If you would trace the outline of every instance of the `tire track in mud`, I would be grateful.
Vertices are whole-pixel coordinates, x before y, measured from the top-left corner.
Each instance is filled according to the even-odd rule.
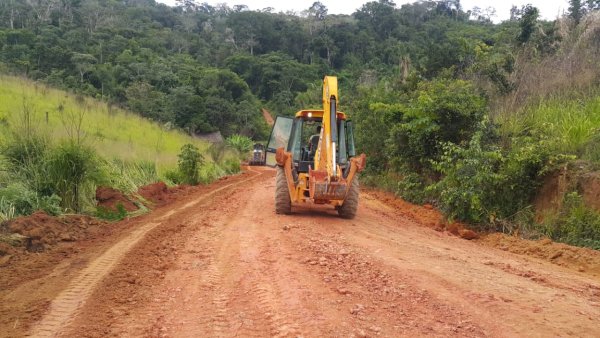
[[[233,268],[237,256],[231,252],[231,248],[236,248],[238,240],[236,236],[225,236],[231,233],[230,225],[237,216],[236,211],[248,203],[247,199],[240,198],[241,192],[235,190],[232,194],[223,198],[218,209],[213,209],[206,219],[196,222],[207,225],[201,232],[186,242],[185,246],[190,252],[195,248],[203,248],[197,253],[200,253],[202,268],[191,273],[185,272],[185,264],[190,264],[193,260],[193,256],[182,257],[179,261],[183,265],[171,271],[171,277],[178,275],[188,280],[183,291],[194,295],[194,301],[189,302],[188,313],[181,313],[181,309],[173,308],[169,317],[171,323],[177,320],[182,320],[185,324],[178,327],[171,325],[173,331],[166,334],[170,336],[189,336],[201,332],[212,337],[229,337],[232,328],[229,308],[230,296],[226,291],[237,270]],[[157,315],[166,309],[157,309]]]
[[[222,285],[223,276],[215,262],[211,257],[204,277],[201,282],[201,286],[204,286],[212,295],[212,297],[208,297],[211,306],[204,308],[197,324],[197,327],[201,330],[195,332],[202,332],[202,328],[211,327],[212,329],[212,337],[221,337],[226,336],[227,330],[230,326],[227,308],[227,304],[229,300],[228,296],[224,291]]]
[[[60,335],[62,329],[68,326],[73,320],[101,280],[123,259],[130,250],[144,238],[146,234],[162,224],[173,215],[197,205],[216,194],[234,186],[239,185],[254,179],[263,173],[249,169],[254,175],[238,182],[228,184],[211,191],[177,209],[168,211],[155,220],[159,221],[147,223],[136,229],[123,239],[111,247],[82,270],[80,274],[72,280],[68,287],[64,290],[52,301],[46,314],[40,321],[32,326],[27,336],[40,337],[55,337]]]
[[[261,231],[257,226],[260,220],[253,216],[252,210],[246,209],[241,218],[248,222],[235,222],[240,239],[239,254],[239,262],[251,262],[255,264],[247,266],[246,274],[249,278],[250,282],[242,287],[248,302],[245,310],[246,320],[238,329],[235,335],[245,337],[263,337],[267,331],[273,337],[304,336],[299,324],[302,320],[302,309],[296,306],[297,301],[291,301],[292,293],[290,285],[283,286],[286,290],[282,290],[279,284],[282,274],[277,269],[277,262],[281,257],[281,250],[277,250],[277,242],[270,236],[260,236]],[[257,246],[258,242],[263,245]],[[277,251],[276,256],[273,251]]]
[[[60,329],[70,323],[77,311],[83,304],[93,291],[95,285],[100,282],[105,275],[117,264],[130,249],[134,246],[151,230],[161,223],[149,223],[144,226],[136,230],[124,240],[113,246],[100,257],[94,261],[73,280],[67,289],[60,293],[52,302],[48,312],[44,318],[31,330],[30,335],[36,337],[52,337],[60,333]]]

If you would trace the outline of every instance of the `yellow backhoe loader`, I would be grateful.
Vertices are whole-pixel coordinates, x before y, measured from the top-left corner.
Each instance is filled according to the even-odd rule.
[[[323,110],[301,110],[295,114],[295,118],[277,117],[268,142],[266,164],[277,168],[276,178],[275,207],[277,213],[291,213],[293,203],[311,202],[317,204],[329,204],[335,207],[342,218],[354,218],[358,205],[359,192],[358,173],[364,169],[366,162],[365,154],[356,157],[354,143],[352,122],[348,120],[346,114],[337,110],[339,102],[337,82],[337,77],[325,76],[323,83]]]

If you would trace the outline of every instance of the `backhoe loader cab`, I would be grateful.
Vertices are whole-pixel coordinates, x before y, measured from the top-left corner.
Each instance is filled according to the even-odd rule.
[[[365,167],[365,155],[356,156],[355,152],[352,122],[347,119],[346,114],[337,110],[337,77],[325,77],[323,91],[323,110],[302,110],[296,113],[294,118],[278,117],[273,127],[267,147],[267,155],[266,164],[277,167],[276,197],[276,213],[290,213],[292,203],[311,202],[318,204],[329,204],[335,206],[342,217],[351,218],[355,216],[358,203],[359,188],[357,174]]]

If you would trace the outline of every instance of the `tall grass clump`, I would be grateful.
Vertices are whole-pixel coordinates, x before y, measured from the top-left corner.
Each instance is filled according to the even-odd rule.
[[[509,139],[516,136],[531,135],[543,137],[549,150],[558,153],[571,154],[589,160],[598,160],[598,154],[595,150],[599,144],[600,134],[600,95],[595,97],[566,100],[557,98],[543,101],[535,105],[527,107],[522,111],[500,119],[501,130],[505,138]]]
[[[71,141],[67,141],[60,144],[49,152],[47,160],[47,170],[48,178],[53,189],[61,199],[61,206],[66,209],[78,212],[82,211],[82,206],[86,199],[93,195],[97,183],[102,182],[103,178],[103,173],[100,169],[100,162],[94,150],[90,147]]]
[[[103,172],[105,170],[107,182],[105,184],[126,193],[134,193],[139,187],[160,181],[156,166],[154,162],[146,161],[126,161],[116,158],[111,161],[106,160],[102,160]]]
[[[206,184],[210,183],[227,174],[225,170],[216,163],[212,162],[208,162],[201,167],[199,171],[199,179],[201,183]]]
[[[0,223],[13,219],[16,215],[16,210],[14,206],[10,202],[5,199],[1,197],[0,198]]]
[[[543,233],[554,240],[573,245],[588,247],[593,249],[600,250],[600,213],[589,208],[585,204],[581,196],[576,192],[572,192],[565,195],[563,205],[561,209],[554,217],[550,217],[538,227]]]

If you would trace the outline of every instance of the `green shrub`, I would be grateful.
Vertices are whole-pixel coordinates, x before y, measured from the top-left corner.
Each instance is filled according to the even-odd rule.
[[[405,175],[397,184],[397,189],[396,194],[400,196],[405,200],[409,202],[414,203],[420,204],[424,203],[427,197],[426,185],[422,178],[418,174],[414,173],[410,173]]]
[[[181,153],[177,156],[179,157],[178,166],[179,171],[181,175],[182,183],[195,185],[200,182],[199,170],[202,165],[204,161],[203,157],[200,153],[197,147],[192,144],[185,144],[181,149]]]
[[[235,174],[241,171],[241,165],[239,160],[235,158],[230,158],[225,160],[224,160],[221,166],[226,173],[227,174]]]
[[[125,208],[122,203],[118,203],[116,206],[116,211],[114,211],[108,208],[101,206],[98,207],[95,213],[96,217],[107,220],[112,221],[118,221],[122,220],[127,216],[127,212]]]
[[[12,217],[24,215],[28,215],[38,210],[42,210],[51,215],[57,215],[61,213],[60,203],[60,199],[57,195],[45,196],[41,196],[23,183],[19,182],[13,182],[4,188],[0,188],[0,213],[3,213],[5,218],[12,214]]]
[[[393,193],[397,193],[398,183],[400,179],[401,175],[394,172],[388,171],[390,172],[381,173],[377,170],[374,170],[368,166],[360,175],[361,185],[377,188],[385,191]]]
[[[392,125],[388,139],[386,143],[391,161],[406,165],[413,171],[423,172],[431,168],[431,160],[437,160],[443,151],[442,146],[447,143],[459,145],[468,142],[477,130],[486,113],[486,100],[476,92],[473,86],[468,82],[460,80],[447,80],[443,79],[429,82],[423,82],[419,84],[418,89],[406,107],[391,104],[394,108],[388,120]]]
[[[576,191],[565,195],[563,205],[560,211],[556,217],[551,217],[544,223],[540,225],[540,230],[546,235],[554,240],[574,245],[589,247],[600,251],[600,213],[585,206],[582,198]]]
[[[177,170],[169,169],[171,170],[166,170],[163,175],[164,177],[164,181],[169,185],[177,185],[182,183],[183,179],[181,173]]]
[[[80,213],[82,204],[84,198],[90,200],[94,197],[89,195],[91,187],[103,179],[99,161],[94,150],[92,148],[72,142],[65,142],[50,151],[46,165],[49,181],[53,189],[61,199],[61,207],[72,210]]]
[[[253,140],[248,137],[238,134],[234,134],[226,139],[226,144],[230,147],[238,151],[243,157],[252,150],[253,146]]]
[[[200,168],[199,177],[201,183],[208,184],[227,174],[220,166],[215,163],[206,163]]]
[[[440,161],[435,162],[435,168],[444,175],[440,181],[428,188],[437,194],[442,211],[451,219],[473,222],[485,222],[489,216],[494,215],[494,189],[505,180],[504,176],[498,172],[504,158],[500,150],[495,147],[484,149],[481,143],[481,133],[477,133],[471,141],[468,147],[464,148],[451,143],[446,144]]]
[[[442,179],[428,189],[437,195],[442,209],[449,218],[469,222],[494,224],[499,220],[511,219],[517,216],[519,212],[528,207],[531,198],[539,184],[540,178],[550,168],[563,160],[563,156],[551,156],[545,143],[528,138],[517,139],[509,150],[504,150],[493,144],[486,145],[482,140],[484,132],[477,132],[466,147],[461,147],[451,143],[446,144],[440,161],[434,163],[435,169],[444,175]]]

